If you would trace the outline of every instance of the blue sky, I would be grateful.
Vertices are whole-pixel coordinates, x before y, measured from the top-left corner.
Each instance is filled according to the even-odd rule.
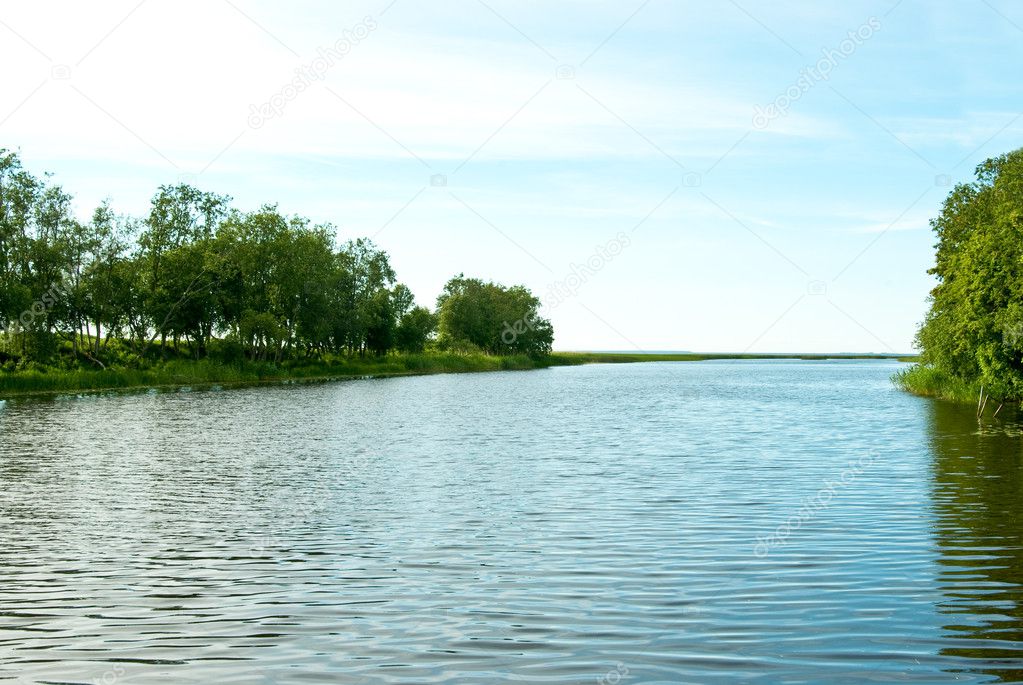
[[[157,185],[183,180],[233,197],[241,209],[268,203],[337,226],[339,239],[373,235],[423,304],[431,304],[448,278],[459,272],[528,286],[545,299],[560,349],[747,351],[907,351],[926,308],[934,239],[928,227],[951,183],[968,180],[981,160],[1023,145],[1019,75],[1023,46],[1023,6],[1006,0],[811,3],[762,1],[516,2],[489,0],[270,3],[246,0],[136,0],[89,7],[66,1],[0,7],[0,57],[7,66],[0,101],[0,146],[20,149],[27,165],[73,190],[82,216],[107,195],[122,212],[143,213]]]

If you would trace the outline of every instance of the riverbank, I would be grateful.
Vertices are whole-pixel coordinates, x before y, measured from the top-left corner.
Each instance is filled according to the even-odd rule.
[[[365,377],[376,377],[537,369],[551,364],[524,356],[495,357],[491,355],[431,354],[352,357],[323,360],[299,360],[280,363],[256,362],[224,363],[212,360],[173,360],[140,368],[110,367],[106,369],[79,369],[69,370],[36,366],[33,370],[0,373],[0,397],[106,390],[130,390],[154,388],[197,387],[216,385],[254,385],[266,383],[344,380]]]
[[[565,352],[538,358],[523,356],[497,356],[447,353],[410,354],[391,354],[383,356],[345,357],[323,360],[296,360],[276,364],[265,362],[222,363],[210,360],[195,361],[178,359],[151,365],[145,368],[110,367],[105,369],[80,368],[71,370],[37,365],[29,370],[0,372],[0,399],[34,395],[45,395],[113,390],[138,390],[168,388],[253,385],[288,382],[319,382],[349,380],[358,378],[543,369],[548,367],[603,363],[683,362],[736,359],[810,360],[821,361],[829,359],[896,359],[886,355],[775,355],[682,353],[674,354]]]

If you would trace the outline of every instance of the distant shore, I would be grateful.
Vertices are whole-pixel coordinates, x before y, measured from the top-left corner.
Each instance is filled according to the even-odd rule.
[[[882,359],[914,361],[912,357],[893,355],[851,354],[746,354],[561,352],[542,357],[444,353],[432,353],[338,358],[329,360],[300,360],[278,364],[259,362],[222,363],[209,360],[192,361],[179,359],[155,364],[147,368],[66,369],[37,366],[29,370],[0,372],[0,399],[107,391],[133,391],[253,386],[267,384],[327,382],[369,378],[542,369],[557,366],[661,362],[690,362],[720,360],[798,360],[819,361],[839,359]]]

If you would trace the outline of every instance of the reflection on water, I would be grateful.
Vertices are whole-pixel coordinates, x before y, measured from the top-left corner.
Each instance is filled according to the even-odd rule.
[[[0,411],[0,683],[395,683],[516,681],[534,683],[718,683],[1007,682],[1022,678],[1021,426],[1006,410],[980,434],[972,412],[899,393],[888,383],[896,363],[750,361],[579,367],[533,372],[440,376],[209,392],[115,395],[8,402]]]
[[[946,629],[962,639],[942,650],[943,655],[982,660],[989,665],[984,671],[1005,682],[1023,682],[1023,438],[1023,425],[1017,412],[1003,409],[997,419],[978,422],[972,409],[934,401],[929,406],[930,437],[934,455],[933,498],[936,514],[942,585],[947,594],[939,609],[948,615]]]

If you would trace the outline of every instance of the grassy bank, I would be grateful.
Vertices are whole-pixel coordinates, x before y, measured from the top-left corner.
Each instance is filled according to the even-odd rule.
[[[892,381],[900,388],[913,394],[965,403],[976,403],[980,392],[979,384],[969,383],[961,379],[949,376],[930,366],[917,364],[895,374]]]
[[[732,359],[790,359],[823,360],[833,358],[893,358],[873,355],[831,357],[823,355],[665,354],[566,352],[538,359],[525,356],[497,356],[445,353],[430,353],[417,355],[391,354],[385,356],[343,357],[324,360],[297,360],[276,364],[261,362],[224,363],[211,360],[198,361],[182,359],[151,363],[144,368],[135,368],[112,366],[104,370],[89,368],[64,369],[37,365],[28,370],[0,372],[0,398],[28,395],[106,390],[241,385],[294,381],[342,380],[351,378],[522,370],[599,363],[686,362]]]
[[[40,368],[24,371],[0,372],[0,397],[61,392],[82,392],[91,390],[223,385],[242,385],[289,381],[338,380],[371,376],[376,377],[534,369],[549,366],[549,362],[523,357],[501,357],[435,353],[437,354],[370,356],[325,360],[285,362],[281,364],[246,362],[230,364],[207,360],[198,361],[174,360],[140,369],[111,367],[103,370]]]

